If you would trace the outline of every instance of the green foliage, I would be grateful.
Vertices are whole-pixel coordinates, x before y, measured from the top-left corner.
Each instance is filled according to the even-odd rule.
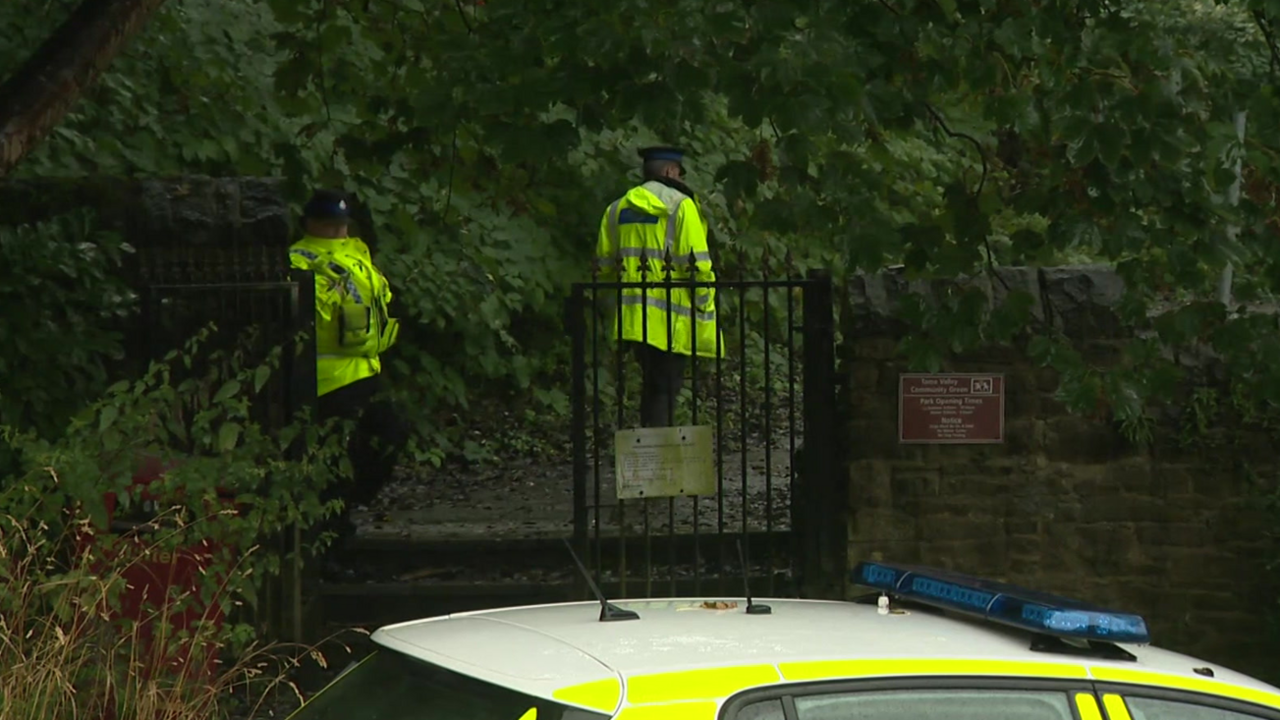
[[[902,262],[914,276],[977,275],[998,264],[1099,260],[1117,265],[1130,283],[1135,318],[1162,292],[1206,293],[1228,260],[1241,270],[1241,292],[1265,297],[1280,279],[1280,256],[1269,220],[1278,146],[1262,131],[1236,140],[1233,113],[1248,108],[1251,127],[1270,128],[1279,112],[1271,73],[1273,8],[1266,2],[1050,0],[1034,6],[1000,0],[905,0],[817,5],[786,0],[740,4],[668,3],[660,12],[631,1],[603,7],[548,0],[475,4],[380,0],[355,4],[285,0],[262,4],[173,0],[89,98],[25,166],[27,172],[280,172],[289,178],[297,199],[311,183],[344,184],[360,192],[373,212],[379,262],[393,278],[399,313],[411,322],[389,367],[402,394],[437,430],[476,397],[529,391],[556,382],[567,358],[560,316],[566,282],[584,277],[599,212],[633,178],[634,146],[664,139],[692,149],[690,183],[707,195],[726,269],[760,266],[789,252],[801,268],[826,265],[842,273]],[[1152,350],[1130,348],[1131,378],[1106,381],[1064,347],[1041,354],[1069,371],[1065,390],[1078,408],[1108,407],[1141,432],[1143,402],[1163,384],[1147,376],[1139,359]],[[940,348],[1007,337],[1021,314],[1017,307],[992,315],[996,328],[958,326],[986,313],[968,301],[929,321],[943,335],[906,344],[917,365],[933,366]],[[32,0],[0,10],[0,26],[17,39],[0,69],[30,50],[43,29],[30,21]],[[1223,201],[1240,158],[1252,183],[1237,208]],[[633,32],[640,16],[653,32]]]
[[[1275,26],[1280,0],[880,0],[866,3],[765,0],[744,3],[530,0],[476,3],[173,0],[23,169],[30,174],[133,173],[277,173],[288,177],[296,201],[314,184],[342,184],[359,192],[373,213],[377,260],[391,277],[406,327],[387,367],[408,407],[423,409],[419,459],[440,462],[446,449],[481,458],[485,446],[473,439],[480,399],[517,405],[520,418],[563,415],[567,346],[560,306],[568,283],[585,277],[600,212],[635,176],[634,147],[661,140],[691,148],[690,178],[714,217],[719,269],[754,274],[790,254],[798,269],[829,267],[837,277],[901,262],[912,279],[981,275],[1000,265],[1096,261],[1115,266],[1126,279],[1125,317],[1154,332],[1127,343],[1116,367],[1099,368],[1066,338],[1030,318],[1030,298],[1015,292],[994,308],[979,294],[947,291],[938,303],[904,302],[904,317],[918,329],[900,348],[914,366],[936,370],[948,353],[1016,341],[1061,375],[1061,399],[1074,410],[1116,420],[1133,440],[1150,439],[1160,403],[1188,401],[1177,393],[1186,377],[1178,355],[1208,348],[1223,360],[1233,396],[1261,418],[1280,401],[1280,335],[1274,318],[1209,301],[1223,267],[1233,264],[1240,302],[1269,302],[1280,285],[1280,238],[1275,217],[1280,145],[1269,130],[1280,122]],[[15,0],[0,7],[0,72],[15,67],[74,0]],[[748,317],[747,356],[728,363],[759,392],[764,348],[761,301],[725,306],[726,325]],[[1245,181],[1237,204],[1230,201],[1238,161]],[[1236,138],[1235,117],[1248,110],[1248,137]],[[205,438],[235,435],[224,422]],[[527,450],[543,444],[527,437],[512,442]]]
[[[7,308],[3,324],[5,341],[0,349],[0,425],[30,429],[44,437],[52,437],[86,401],[102,393],[110,381],[110,363],[122,356],[121,322],[134,314],[136,298],[120,275],[123,261],[133,249],[116,234],[97,231],[91,214],[78,212],[36,225],[0,228],[0,255],[6,260],[0,266],[0,304]]]
[[[92,87],[49,138],[19,167],[23,174],[39,176],[77,176],[85,173],[118,174],[275,174],[280,167],[276,147],[290,145],[306,118],[288,118],[274,94],[271,77],[281,58],[269,38],[273,27],[270,11],[258,3],[181,0],[164,6],[97,84]],[[10,41],[0,48],[0,76],[12,71],[79,2],[75,0],[19,0],[0,9],[0,32]]]
[[[213,604],[237,622],[212,638],[233,653],[243,650],[242,642],[255,634],[237,608],[243,605],[253,608],[266,580],[278,574],[287,557],[260,547],[264,541],[295,525],[305,529],[333,511],[335,502],[320,501],[325,486],[348,473],[337,434],[300,416],[279,432],[267,433],[255,420],[255,406],[281,355],[279,347],[261,364],[248,363],[239,351],[202,352],[209,330],[190,340],[184,352],[174,351],[137,381],[121,381],[74,416],[59,436],[48,440],[22,428],[2,427],[5,442],[22,460],[22,472],[6,479],[0,498],[0,517],[14,518],[31,538],[51,542],[66,536],[69,512],[86,521],[109,553],[126,540],[108,533],[107,494],[116,497],[116,518],[138,518],[151,533],[150,552],[171,554],[209,543],[209,571],[195,595],[168,609],[177,613],[192,603]],[[144,486],[135,483],[135,474],[150,467],[159,477]]]

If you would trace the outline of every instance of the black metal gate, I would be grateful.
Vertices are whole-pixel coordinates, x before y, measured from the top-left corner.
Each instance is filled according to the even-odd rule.
[[[210,248],[199,261],[175,262],[159,248],[147,248],[140,275],[140,321],[133,335],[132,359],[141,366],[182,348],[202,331],[211,330],[191,368],[179,365],[173,369],[198,376],[214,351],[240,355],[243,366],[252,367],[266,361],[271,353],[280,351],[279,363],[251,405],[251,418],[267,431],[278,431],[293,421],[297,412],[316,403],[315,348],[315,282],[313,273],[289,268],[287,248],[253,247],[220,252]],[[302,551],[306,534],[295,526],[276,537],[263,538],[264,546],[281,556],[281,575],[265,583],[255,611],[249,619],[271,638],[304,642],[317,609],[306,604],[319,597],[317,577],[306,564]]]
[[[831,279],[826,271],[794,272],[789,261],[780,278],[724,279],[721,271],[713,283],[671,280],[669,259],[665,277],[641,282],[607,281],[594,272],[591,282],[573,284],[565,318],[572,343],[571,389],[575,544],[606,595],[621,597],[740,595],[746,582],[754,595],[810,596],[824,583],[822,554],[834,546],[828,490],[836,485],[834,323]],[[713,288],[719,333],[712,357],[701,357],[694,340],[672,429],[633,431],[641,382],[630,344],[616,342],[615,327],[622,322],[624,304],[643,304],[645,311],[668,318],[672,315],[654,309],[665,292],[668,308],[677,289],[689,298]],[[645,469],[672,480],[659,496],[634,497]],[[618,456],[617,437],[628,443],[654,443],[647,457]],[[702,487],[672,489],[671,483],[694,481]]]
[[[271,430],[277,430],[292,422],[294,413],[315,403],[315,372],[312,349],[296,347],[295,339],[311,330],[314,323],[314,280],[310,272],[294,270],[288,280],[267,281],[148,284],[142,288],[142,323],[144,357],[155,360],[172,350],[179,349],[205,328],[212,328],[212,334],[205,341],[206,349],[243,353],[243,363],[249,366],[264,362],[275,349],[283,349],[277,370],[271,374],[259,397],[252,407],[254,421]],[[313,338],[303,341],[313,347]]]

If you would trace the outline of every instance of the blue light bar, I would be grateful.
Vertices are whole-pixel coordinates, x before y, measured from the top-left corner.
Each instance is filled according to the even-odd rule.
[[[1150,636],[1144,618],[1138,615],[1113,611],[1074,600],[1028,590],[1014,586],[967,576],[939,569],[863,561],[852,570],[852,582],[878,589],[901,598],[952,610],[1023,629],[1054,636],[1118,643],[1150,643]]]

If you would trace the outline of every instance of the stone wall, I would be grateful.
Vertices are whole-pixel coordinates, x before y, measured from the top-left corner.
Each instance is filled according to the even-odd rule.
[[[82,177],[21,179],[0,182],[0,225],[31,224],[74,211],[91,210],[95,229],[114,231],[135,250],[124,258],[119,275],[134,292],[132,312],[118,318],[113,329],[120,333],[123,356],[101,359],[109,374],[119,377],[135,377],[170,350],[181,347],[213,322],[218,330],[211,346],[245,349],[246,328],[259,329],[257,353],[296,333],[299,325],[291,310],[289,245],[292,239],[290,210],[281,179],[256,177],[215,177],[192,175],[161,178]],[[276,375],[266,393],[275,400],[257,405],[262,423],[281,423],[291,405],[309,400],[306,389],[313,381],[313,368],[304,365]]]
[[[1162,430],[1148,448],[1128,443],[1111,421],[1071,415],[1053,395],[1059,381],[1054,372],[1037,366],[1018,348],[994,348],[947,360],[946,372],[1004,372],[1006,384],[1005,442],[997,445],[910,445],[898,443],[898,375],[908,369],[895,352],[905,329],[894,317],[898,299],[906,292],[937,293],[956,282],[909,282],[898,272],[853,278],[844,294],[842,316],[845,339],[841,350],[842,406],[849,410],[844,429],[849,496],[849,562],[880,559],[932,565],[999,579],[1141,613],[1150,620],[1154,643],[1280,680],[1280,645],[1264,626],[1280,609],[1280,603],[1265,578],[1265,563],[1273,558],[1265,537],[1274,527],[1260,503],[1256,477],[1275,477],[1274,450],[1264,437],[1229,457],[1181,448]],[[1009,288],[1029,290],[1037,299],[1035,314],[1063,329],[1096,363],[1115,357],[1118,344],[1132,335],[1113,310],[1123,291],[1123,281],[1104,267],[1000,270]],[[1005,288],[985,278],[976,281],[998,298]]]
[[[94,210],[99,226],[120,232],[138,251],[131,266],[148,279],[159,282],[202,281],[210,282],[279,280],[287,276],[290,217],[281,179],[193,176],[166,178],[122,178],[96,177],[26,179],[0,183],[0,223],[17,224],[39,221],[56,214],[87,208]]]

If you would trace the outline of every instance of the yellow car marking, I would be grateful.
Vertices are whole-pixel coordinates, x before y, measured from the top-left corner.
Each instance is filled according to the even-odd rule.
[[[1076,706],[1081,720],[1102,720],[1102,716],[1095,697],[1090,693],[1080,692],[1075,695]]]
[[[752,665],[691,670],[644,675],[627,678],[627,700],[629,704],[640,705],[681,700],[720,699],[744,689],[777,683],[780,679],[778,668],[771,664]]]
[[[621,684],[617,678],[608,678],[603,680],[594,681],[566,687],[556,691],[552,694],[554,699],[565,703],[574,704],[612,714],[617,709],[622,693]]]
[[[877,677],[975,676],[1091,680],[1197,692],[1280,709],[1280,694],[1211,680],[1132,669],[1035,661],[921,658],[877,659],[805,661],[720,667],[638,675],[627,678],[626,706],[619,718],[638,720],[671,712],[670,718],[692,718],[705,711],[714,716],[718,701],[743,690],[780,683]],[[614,712],[622,699],[622,687],[616,679],[608,679],[567,687],[555,692],[555,699],[606,712]],[[1110,692],[1103,696],[1102,708],[1110,720],[1132,720],[1122,696]],[[1074,696],[1082,720],[1103,720],[1102,712],[1092,694],[1078,693]]]
[[[1126,704],[1122,697],[1112,693],[1108,693],[1103,696],[1103,703],[1107,713],[1109,720],[1132,720]]]

